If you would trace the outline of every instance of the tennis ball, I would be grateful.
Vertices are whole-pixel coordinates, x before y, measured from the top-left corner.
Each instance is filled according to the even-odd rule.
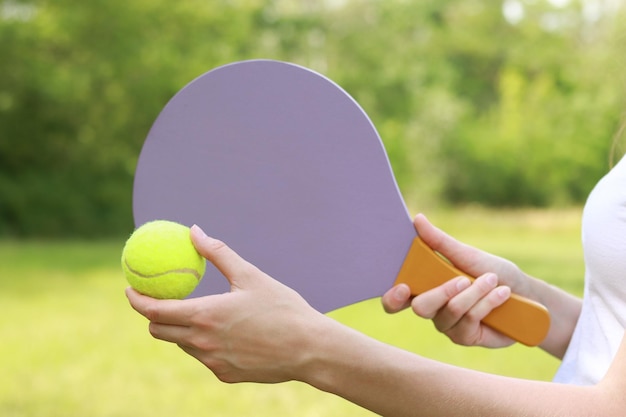
[[[139,292],[154,298],[164,299],[168,298],[183,299],[193,291],[203,277],[206,266],[206,261],[196,250],[190,238],[190,229],[183,225],[162,219],[146,223],[134,231],[126,242],[122,254],[122,268],[130,285]]]

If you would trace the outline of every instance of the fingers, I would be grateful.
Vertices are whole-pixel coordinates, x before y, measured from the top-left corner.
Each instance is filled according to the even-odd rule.
[[[510,295],[510,287],[498,286],[497,275],[489,273],[480,277],[470,284],[461,278],[450,281],[444,285],[422,294],[413,300],[412,307],[416,314],[426,318],[432,319],[437,329],[444,333],[461,325],[473,332],[483,319],[494,309],[506,301]],[[446,298],[448,296],[455,293],[456,290],[457,294]]]
[[[470,279],[466,277],[457,277],[437,287],[415,297],[412,303],[413,310],[418,315],[427,319],[433,319],[439,312],[443,308],[452,300],[471,285]]]
[[[161,300],[152,298],[141,294],[130,287],[126,289],[126,295],[132,307],[139,313],[148,319],[151,323],[155,323],[169,325],[185,326],[189,324],[193,311],[192,306],[195,302],[194,299],[186,300]]]
[[[400,284],[395,286],[385,293],[382,298],[382,302],[384,309],[387,313],[396,313],[410,306],[411,294],[409,286],[405,284]]]
[[[201,301],[210,297],[197,298],[185,300],[162,300],[149,297],[143,295],[131,288],[126,288],[126,294],[131,305],[135,310],[149,320],[149,332],[154,338],[183,346],[193,344],[193,335],[199,334],[194,329],[194,318],[201,309]],[[205,340],[200,337],[195,337],[196,342]]]
[[[510,288],[505,286],[497,286],[489,290],[494,284],[491,282],[485,285],[485,281],[489,281],[489,275],[481,277],[471,287],[450,302],[446,308],[441,310],[440,314],[432,320],[436,328],[447,335],[455,344],[471,346],[481,346],[497,348],[507,346],[515,342],[501,333],[481,323],[493,310],[504,303],[509,297],[511,293]],[[472,302],[482,295],[477,302]],[[473,297],[468,294],[474,292]],[[477,289],[480,285],[483,289]]]
[[[473,281],[463,276],[457,277],[439,286],[421,294],[411,299],[409,287],[403,284],[397,285],[383,295],[382,302],[386,312],[395,313],[402,310],[410,305],[416,314],[427,319],[431,319],[438,330],[446,335],[454,342],[461,345],[476,345],[488,347],[502,347],[512,344],[513,340],[483,324],[482,320],[510,297],[511,291],[509,286],[498,286],[498,277],[492,273],[487,273]]]

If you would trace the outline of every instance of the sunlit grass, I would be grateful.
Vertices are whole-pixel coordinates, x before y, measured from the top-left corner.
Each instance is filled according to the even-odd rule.
[[[372,414],[336,397],[299,383],[272,385],[245,384],[229,385],[220,382],[200,364],[173,345],[153,340],[148,333],[146,321],[130,308],[123,294],[126,285],[119,268],[121,240],[104,242],[26,242],[6,241],[0,243],[0,303],[2,309],[0,355],[0,415],[9,417],[126,416],[132,417],[151,416],[368,416]],[[579,210],[551,212],[498,212],[468,209],[463,211],[427,213],[432,220],[459,238],[513,260],[534,275],[544,277],[577,293],[582,292],[582,259],[579,247]],[[333,317],[380,340],[435,359],[484,371],[513,376],[549,380],[558,365],[558,361],[539,350],[520,346],[494,351],[485,349],[454,346],[434,330],[431,323],[414,317],[410,312],[387,316],[381,309],[379,299],[369,301],[331,313]]]

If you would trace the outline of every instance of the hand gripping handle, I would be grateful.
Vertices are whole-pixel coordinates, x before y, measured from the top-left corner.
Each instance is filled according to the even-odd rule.
[[[483,319],[483,323],[511,338],[528,346],[535,346],[541,343],[546,336],[550,327],[550,316],[548,310],[542,305],[536,302],[512,293],[509,299]],[[457,276],[465,276],[474,281],[474,278],[454,267],[424,243],[420,238],[416,236],[411,246],[396,280],[395,284],[405,283],[410,287],[412,295],[417,295],[434,288]]]

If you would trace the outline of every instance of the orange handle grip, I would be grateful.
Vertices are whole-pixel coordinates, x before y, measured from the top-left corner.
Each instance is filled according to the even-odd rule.
[[[548,310],[541,304],[512,293],[510,298],[503,304],[492,311],[488,316],[483,319],[483,323],[515,340],[528,346],[535,346],[542,342],[547,335],[550,325],[550,316]],[[474,278],[454,267],[425,244],[420,238],[416,237],[411,246],[396,280],[395,284],[405,283],[410,287],[412,295],[417,295],[436,287],[457,276],[465,276],[473,280]]]

